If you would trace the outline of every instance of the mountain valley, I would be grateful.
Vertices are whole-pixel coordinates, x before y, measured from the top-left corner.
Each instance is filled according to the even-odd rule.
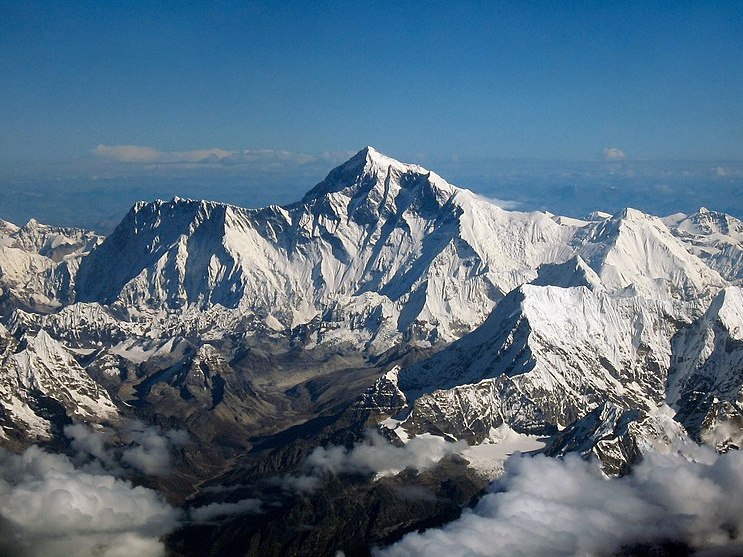
[[[603,478],[623,478],[657,455],[680,455],[695,463],[704,455],[735,453],[743,442],[743,224],[734,217],[702,208],[695,214],[658,217],[629,208],[610,216],[596,211],[582,220],[540,212],[509,211],[416,165],[401,163],[366,146],[293,205],[248,209],[216,202],[178,198],[137,203],[109,236],[30,222],[21,227],[0,220],[0,464],[16,458],[60,458],[72,469],[155,494],[171,520],[166,531],[139,529],[134,532],[166,555],[370,555],[412,533],[456,521],[507,473],[511,453],[596,462]],[[13,532],[0,552],[35,555],[65,552],[23,520],[1,511],[0,533]],[[674,539],[641,539],[635,555],[673,541],[689,551],[707,546],[684,536]],[[0,475],[0,494],[12,494],[19,481]],[[728,543],[743,543],[739,532],[731,530]]]

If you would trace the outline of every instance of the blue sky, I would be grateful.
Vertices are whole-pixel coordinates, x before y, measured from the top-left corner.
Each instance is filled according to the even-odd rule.
[[[531,161],[711,161],[706,173],[715,179],[741,177],[735,165],[743,160],[743,2],[166,2],[41,2],[0,1],[0,182],[48,187],[66,188],[69,181],[126,178],[150,184],[150,189],[135,188],[145,199],[171,192],[166,180],[205,184],[204,198],[226,196],[218,183],[234,184],[238,173],[221,165],[211,175],[203,161],[228,161],[228,155],[249,151],[250,165],[241,167],[246,182],[280,185],[286,196],[242,196],[240,202],[292,201],[336,164],[368,143],[401,160],[419,162],[466,186],[491,190],[498,160],[522,160],[521,174],[532,175]],[[0,207],[0,217],[25,218],[25,213],[11,214]],[[718,161],[733,161],[718,176]],[[589,175],[617,172],[593,167]],[[95,191],[91,181],[73,185]]]
[[[0,159],[70,158],[88,153],[98,145],[140,144],[171,152],[216,147],[227,149],[269,148],[308,152],[355,150],[369,143],[403,158],[448,155],[590,160],[599,157],[605,147],[617,147],[633,158],[692,158],[743,159],[743,2],[214,2],[11,2],[3,2],[0,24],[0,106],[3,121],[0,139]]]

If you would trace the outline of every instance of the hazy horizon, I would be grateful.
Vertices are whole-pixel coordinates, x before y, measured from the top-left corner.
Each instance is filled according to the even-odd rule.
[[[283,151],[259,150],[226,154],[219,158],[197,152],[171,154],[128,147],[129,151],[149,160],[123,160],[110,157],[83,157],[66,161],[0,164],[0,218],[22,226],[31,218],[47,224],[89,228],[105,234],[111,231],[136,201],[171,198],[175,196],[214,200],[252,208],[296,202],[334,167],[351,157],[354,151],[312,154]],[[615,212],[628,206],[661,216],[679,212],[692,212],[703,206],[743,218],[743,163],[735,161],[642,161],[625,159],[584,161],[527,160],[454,157],[422,158],[402,161],[421,164],[458,186],[467,188],[493,200],[504,208],[525,211],[540,210],[579,218],[595,210]]]
[[[369,143],[398,160],[421,164],[454,183],[523,210],[541,209],[576,216],[595,209],[612,211],[628,205],[653,213],[688,212],[704,205],[743,217],[743,154],[743,6],[740,2],[590,3],[575,5],[534,2],[517,4],[472,2],[411,4],[324,2],[128,3],[122,6],[92,2],[60,3],[43,1],[5,3],[0,26],[0,218],[21,223],[29,218],[109,231],[135,201],[175,196],[206,198],[252,207],[296,201],[335,166]]]

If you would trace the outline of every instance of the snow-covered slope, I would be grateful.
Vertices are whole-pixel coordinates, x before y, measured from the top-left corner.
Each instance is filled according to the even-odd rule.
[[[708,438],[718,445],[733,443],[740,447],[743,437],[743,346],[743,290],[739,287],[728,287],[716,296],[706,313],[691,325],[680,332],[674,340],[674,356],[668,388],[668,402],[678,410],[678,418],[696,438]]]
[[[509,290],[534,277],[540,263],[562,261],[571,254],[567,244],[576,228],[558,224],[544,213],[509,213],[466,190],[456,188],[432,172],[388,158],[369,147],[332,172],[296,205],[250,210],[216,203],[178,199],[137,204],[104,243],[82,262],[78,278],[77,299],[144,308],[210,307],[216,304],[255,313],[274,327],[292,328],[320,319],[355,321],[376,334],[380,328],[412,338],[435,340],[456,338],[482,322],[496,302]]]
[[[70,301],[76,274],[80,258],[89,252],[102,238],[91,232],[78,229],[53,227],[41,224],[32,219],[21,228],[5,221],[0,221],[0,289],[4,290],[17,301],[26,306],[39,309],[53,308]]]
[[[33,436],[49,437],[60,419],[110,420],[118,412],[147,414],[154,422],[180,423],[206,440],[223,439],[233,449],[269,431],[272,421],[287,429],[322,412],[337,414],[365,389],[351,409],[361,415],[397,416],[406,434],[429,432],[474,442],[497,438],[497,428],[529,436],[555,436],[549,450],[599,455],[620,472],[644,446],[684,435],[684,426],[699,439],[712,435],[719,446],[737,444],[741,421],[740,291],[727,283],[740,278],[740,222],[712,212],[661,219],[630,208],[613,215],[594,213],[586,221],[540,213],[509,212],[419,166],[401,163],[367,147],[334,170],[294,205],[247,209],[215,202],[180,199],[137,203],[108,238],[31,222],[22,228],[0,221],[0,311],[3,358],[0,379],[1,421],[8,435],[24,428]],[[677,413],[674,423],[665,411],[668,402]]]
[[[671,355],[670,341],[684,315],[685,306],[679,303],[628,296],[615,297],[586,288],[524,285],[509,294],[478,329],[424,362],[404,369],[398,373],[397,384],[409,400],[415,400],[406,424],[415,430],[437,430],[450,432],[459,437],[478,439],[504,421],[519,432],[545,432],[566,426],[605,401],[627,408],[651,409],[665,401],[665,382]]]
[[[580,231],[574,242],[577,252],[599,276],[604,286],[612,292],[639,295],[652,298],[679,298],[686,299],[709,298],[726,283],[718,273],[706,265],[697,257],[689,253],[685,247],[671,232],[661,219],[633,209],[625,209],[611,218],[593,223]]]
[[[23,337],[17,342],[4,327],[0,324],[0,341],[3,352],[0,358],[0,411],[2,418],[0,436],[21,435],[30,439],[43,439],[51,437],[53,429],[73,417],[80,419],[100,421],[114,418],[117,414],[116,406],[104,389],[93,380],[62,345],[53,339],[43,329],[36,335]]]
[[[716,270],[726,279],[730,281],[743,281],[743,222],[727,214],[700,208],[699,212],[689,215],[680,213],[665,218],[664,220],[674,234],[686,245],[689,250],[700,258],[710,267]]]

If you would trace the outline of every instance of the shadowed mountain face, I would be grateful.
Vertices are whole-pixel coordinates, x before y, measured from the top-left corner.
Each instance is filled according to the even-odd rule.
[[[136,205],[103,244],[81,263],[76,290],[78,300],[120,304],[141,309],[211,308],[216,306],[253,312],[269,327],[293,328],[329,314],[353,321],[352,327],[366,329],[369,335],[417,337],[427,340],[456,338],[480,322],[504,293],[531,277],[538,264],[563,257],[562,245],[575,231],[541,214],[510,214],[420,167],[399,163],[367,147],[310,191],[299,204],[254,210],[201,201],[181,200]]]
[[[213,202],[179,199],[136,204],[107,239],[76,229],[0,224],[0,445],[31,458],[34,443],[68,455],[67,469],[130,479],[187,509],[170,527],[169,548],[176,555],[235,555],[368,554],[372,545],[390,543],[406,532],[454,519],[504,467],[503,462],[511,452],[538,450],[558,458],[573,453],[600,460],[605,475],[625,475],[648,451],[688,452],[702,442],[722,452],[740,447],[742,419],[743,298],[738,284],[742,236],[735,218],[706,211],[660,219],[633,209],[576,220],[543,213],[508,212],[418,166],[400,163],[368,147],[337,168],[294,205],[253,210]],[[38,542],[29,525],[10,523],[31,552]],[[0,474],[0,492],[14,490]]]

